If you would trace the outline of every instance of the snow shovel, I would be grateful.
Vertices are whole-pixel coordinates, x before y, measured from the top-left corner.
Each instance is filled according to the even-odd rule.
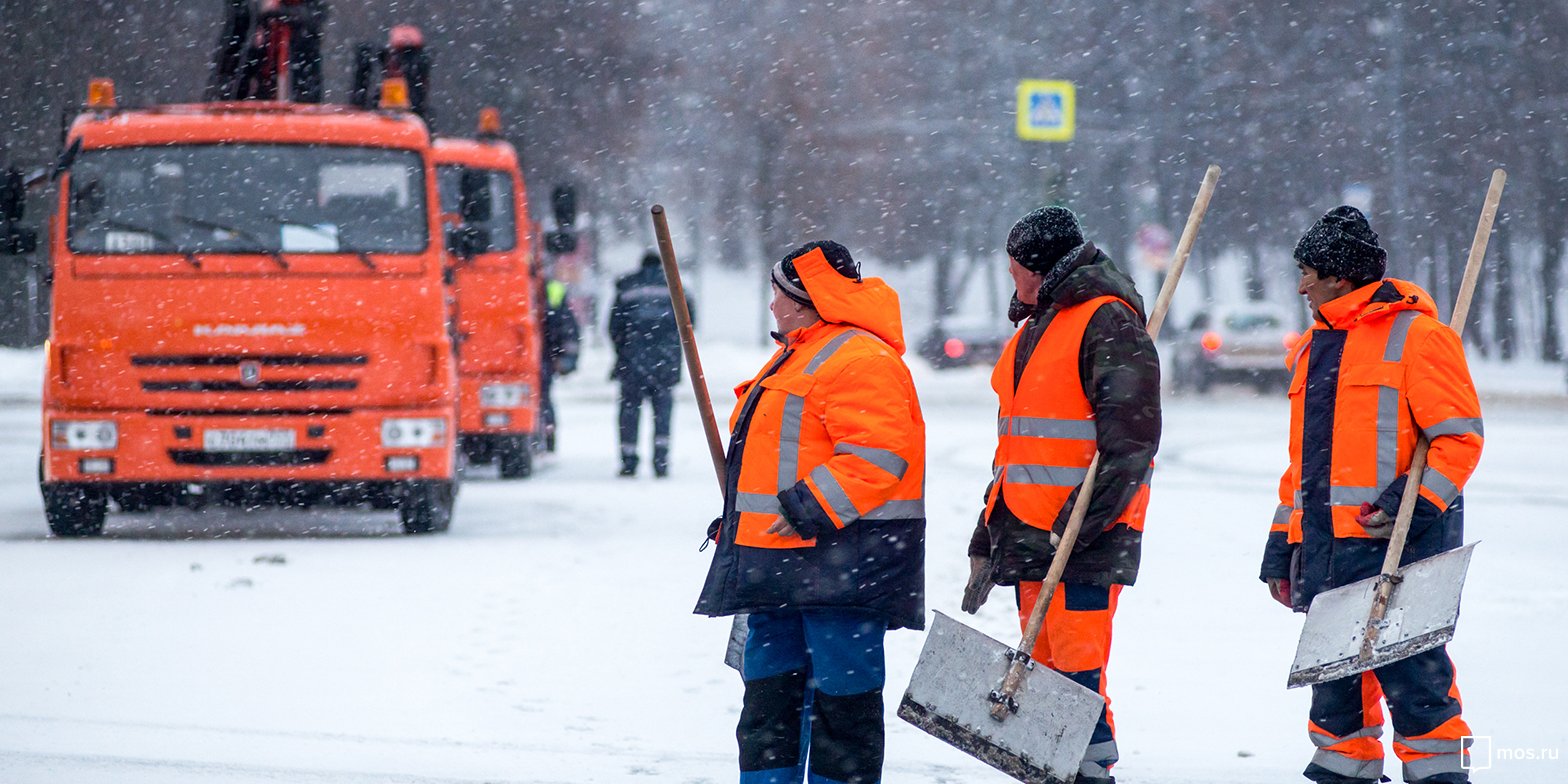
[[[660,256],[676,316],[684,354],[699,409],[722,498],[725,489],[727,472],[725,451],[700,361],[690,315],[688,310],[665,212],[662,205],[655,204],[651,209]],[[739,671],[747,632],[746,614],[734,615],[724,660],[727,665]]]
[[[1030,656],[1043,626],[1045,614],[1067,564],[1087,512],[1100,459],[1097,453],[1089,466],[1019,645],[1014,649],[937,612],[897,713],[899,717],[1020,781],[1048,784],[1070,784],[1076,779],[1095,726],[1106,704],[1099,694],[1046,667],[1037,667]],[[1151,337],[1157,337],[1220,173],[1218,166],[1209,166],[1147,326]]]
[[[1426,464],[1428,441],[1423,435],[1417,442],[1380,575],[1318,594],[1311,603],[1286,687],[1290,688],[1336,680],[1380,667],[1446,644],[1455,634],[1461,593],[1474,543],[1399,568]],[[1492,176],[1449,327],[1462,334],[1506,178],[1505,172],[1498,168]]]

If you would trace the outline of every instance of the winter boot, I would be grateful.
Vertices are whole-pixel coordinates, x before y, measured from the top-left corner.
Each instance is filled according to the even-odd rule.
[[[630,477],[635,476],[639,460],[634,446],[623,444],[621,447],[621,467],[619,472],[619,476],[624,477]]]
[[[668,476],[669,464],[668,446],[667,445],[656,445],[654,450],[653,459],[653,469],[656,477],[662,478]]]

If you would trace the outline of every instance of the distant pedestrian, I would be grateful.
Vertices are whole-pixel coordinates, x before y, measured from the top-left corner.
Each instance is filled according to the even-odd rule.
[[[553,278],[546,281],[544,288],[545,314],[543,329],[543,339],[545,358],[541,365],[540,377],[543,421],[544,425],[547,451],[554,452],[556,447],[556,419],[551,390],[554,375],[567,376],[576,370],[580,349],[580,328],[568,302],[566,284]]]
[[[639,463],[638,435],[642,401],[651,402],[654,433],[652,460],[655,476],[664,477],[668,475],[672,406],[672,389],[681,379],[682,350],[676,318],[660,257],[656,252],[647,251],[639,269],[616,280],[616,297],[610,314],[609,333],[617,358],[610,377],[620,382],[619,432],[621,476],[634,476]],[[686,295],[688,312],[693,310],[691,297]]]
[[[1402,556],[1402,566],[1463,545],[1463,488],[1478,464],[1483,444],[1481,410],[1458,335],[1438,318],[1432,296],[1411,282],[1385,277],[1386,253],[1364,215],[1352,206],[1339,206],[1321,217],[1298,242],[1293,255],[1300,273],[1298,292],[1307,299],[1314,317],[1312,327],[1291,353],[1289,465],[1279,485],[1279,502],[1268,537],[1260,575],[1274,600],[1303,613],[1319,593],[1380,574],[1419,436],[1430,438],[1428,460]],[[1313,685],[1308,734],[1316,749],[1304,777],[1323,784],[1373,784],[1383,779],[1382,698],[1392,716],[1394,749],[1403,764],[1404,781],[1414,784],[1461,784],[1468,781],[1467,726],[1446,645],[1362,673]]]
[[[887,629],[924,628],[925,428],[914,385],[902,359],[904,340],[897,294],[880,279],[863,277],[847,249],[835,242],[814,242],[793,251],[771,269],[779,348],[754,378],[737,387],[738,402],[732,414],[723,515],[709,529],[718,546],[695,612],[715,617],[747,613],[748,635],[741,668],[745,691],[737,732],[741,784],[787,784],[808,778],[814,784],[880,782],[884,751],[884,636]]]

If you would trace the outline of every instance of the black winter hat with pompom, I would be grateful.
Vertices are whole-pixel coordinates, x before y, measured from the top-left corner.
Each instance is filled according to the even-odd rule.
[[[1010,230],[1006,245],[1007,254],[1022,267],[1037,274],[1047,274],[1065,255],[1084,244],[1084,238],[1075,215],[1065,207],[1049,206],[1037,209],[1020,219]]]
[[[1342,205],[1331,210],[1319,219],[1302,237],[1296,246],[1293,254],[1296,261],[1317,271],[1319,275],[1343,278],[1359,286],[1382,279],[1386,268],[1386,253],[1378,243],[1378,235],[1372,230],[1366,217],[1359,209],[1346,205]]]

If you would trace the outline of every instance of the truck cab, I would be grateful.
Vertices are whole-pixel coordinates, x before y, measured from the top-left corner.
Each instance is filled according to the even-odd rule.
[[[441,229],[430,136],[424,122],[408,112],[255,100],[121,109],[99,95],[69,128],[49,235],[54,276],[51,334],[47,345],[40,482],[50,529],[58,536],[89,536],[101,533],[110,500],[127,512],[163,505],[364,503],[397,510],[406,533],[446,530],[454,499],[456,367],[446,326]]]
[[[438,138],[433,145],[441,210],[446,227],[459,384],[458,446],[471,463],[496,464],[501,478],[520,478],[531,474],[534,454],[540,445],[541,331],[534,281],[535,235],[528,220],[527,193],[514,147],[499,137],[499,117],[487,109],[481,116],[481,133],[477,139]]]

